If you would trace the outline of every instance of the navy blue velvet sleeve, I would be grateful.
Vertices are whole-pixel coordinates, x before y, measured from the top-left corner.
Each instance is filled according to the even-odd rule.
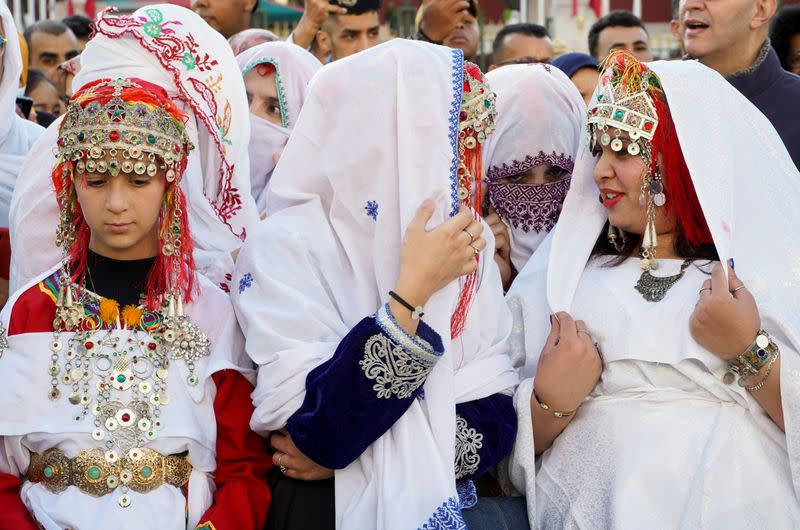
[[[386,304],[376,314],[361,321],[342,339],[332,357],[309,373],[306,380],[306,395],[301,407],[287,420],[287,428],[294,442],[300,451],[318,464],[331,469],[342,469],[358,458],[364,450],[388,430],[405,412],[420,392],[428,375],[443,352],[442,341],[438,334],[423,322],[419,322],[416,336],[411,336],[396,322]]]
[[[457,480],[472,479],[484,473],[496,465],[511,453],[517,430],[517,420],[511,397],[503,394],[494,394],[484,398],[456,405],[456,450],[455,471]]]

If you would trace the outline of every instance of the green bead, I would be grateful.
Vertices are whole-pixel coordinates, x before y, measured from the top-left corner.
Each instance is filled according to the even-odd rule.
[[[145,466],[141,468],[141,473],[142,478],[148,478],[152,475],[153,471],[151,467],[149,466]]]
[[[100,468],[96,466],[91,466],[87,471],[88,476],[92,479],[95,480],[99,478],[101,473]]]
[[[49,479],[53,477],[54,475],[54,469],[49,465],[48,465],[44,467],[43,472],[44,476]]]
[[[487,109],[491,107],[491,101],[487,99],[484,103]]]
[[[600,101],[602,101],[603,97],[602,93],[597,95],[597,100]]]
[[[147,142],[151,144],[153,144],[156,142],[156,138],[155,135],[151,134],[150,133],[147,137]]]
[[[123,383],[126,381],[126,376],[122,374],[119,374],[116,378],[118,382]]]
[[[620,119],[623,117],[624,113],[623,111],[619,110],[615,112],[615,117],[616,119]]]

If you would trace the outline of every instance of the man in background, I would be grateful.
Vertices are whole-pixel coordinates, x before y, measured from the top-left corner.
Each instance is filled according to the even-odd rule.
[[[251,16],[258,6],[258,0],[192,0],[192,9],[207,22],[210,26],[223,35],[226,39],[250,27]]]
[[[649,44],[649,35],[644,25],[640,19],[628,11],[614,11],[596,21],[589,30],[588,39],[589,53],[601,63],[612,50],[619,49],[625,49],[631,52],[641,61],[645,62],[654,60]]]
[[[554,53],[552,40],[546,28],[538,24],[526,23],[505,25],[497,34],[493,43],[493,62],[489,69],[490,71],[498,67],[508,64],[531,63],[548,63],[553,59]]]
[[[777,0],[728,0],[724,2],[701,0],[679,0],[677,27],[684,48],[688,56],[719,72],[766,116],[777,130],[796,166],[800,168],[800,77],[784,70],[768,38],[769,24],[777,9]]]
[[[478,53],[479,36],[477,0],[426,0],[420,7],[416,17],[416,25],[417,31],[412,38],[463,50],[465,59],[476,61]]]
[[[58,65],[71,59],[79,54],[80,50],[77,38],[69,28],[61,22],[49,20],[44,20],[35,23],[27,28],[24,32],[24,37],[29,49],[29,67],[38,69],[54,83],[56,82]]]
[[[349,56],[372,47],[380,43],[379,35],[380,27],[380,0],[358,0],[352,5],[345,7],[337,3],[326,0],[306,0],[305,10],[301,19],[289,40],[313,53],[323,64]]]

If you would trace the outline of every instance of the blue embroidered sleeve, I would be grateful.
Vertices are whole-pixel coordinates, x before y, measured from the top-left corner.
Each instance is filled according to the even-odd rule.
[[[517,420],[511,397],[503,394],[494,394],[484,398],[456,405],[456,446],[455,471],[457,480],[476,478],[496,465],[511,452],[517,431]]]
[[[416,336],[411,336],[394,320],[386,304],[374,316],[363,319],[341,340],[332,358],[310,372],[306,380],[306,394],[303,404],[287,421],[287,428],[295,444],[301,452],[322,466],[333,469],[344,468],[360,456],[363,451],[389,429],[406,411],[414,398],[420,394],[424,383],[443,351],[441,339],[433,329],[420,321]]]

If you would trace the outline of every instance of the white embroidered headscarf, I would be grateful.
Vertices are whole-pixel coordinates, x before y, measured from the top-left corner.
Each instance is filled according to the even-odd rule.
[[[583,126],[585,105],[575,86],[563,72],[548,65],[535,63],[502,67],[490,72],[487,77],[497,97],[498,114],[496,131],[487,143],[483,153],[489,188],[489,201],[508,225],[511,242],[511,261],[517,269],[521,269],[557,221],[561,206],[568,190]],[[549,164],[569,173],[563,180],[544,184],[500,183],[501,179],[520,174],[543,164]]]
[[[20,117],[16,113],[16,98],[19,93],[19,82],[23,64],[17,30],[13,17],[5,1],[0,1],[0,15],[6,40],[3,58],[3,72],[0,81],[0,110],[2,117],[0,121],[0,227],[9,227],[9,214],[12,196],[22,164],[31,147],[44,130],[36,124]]]
[[[140,9],[129,16],[116,16],[106,10],[95,23],[97,33],[81,55],[81,69],[72,83],[76,90],[85,84],[101,78],[136,77],[164,87],[188,116],[187,131],[194,145],[182,183],[186,196],[198,270],[216,282],[232,271],[233,263],[230,253],[240,247],[250,225],[258,221],[258,213],[250,193],[248,152],[249,128],[248,110],[243,81],[227,41],[192,11],[173,5],[163,4]],[[47,270],[62,258],[55,245],[51,227],[57,225],[58,211],[50,182],[50,173],[55,160],[53,149],[56,143],[60,121],[56,121],[40,139],[23,169],[25,177],[13,199],[11,220],[12,248],[12,289]]]
[[[398,275],[400,245],[406,228],[424,199],[433,198],[436,205],[429,227],[439,225],[457,210],[458,134],[464,67],[461,51],[399,38],[325,67],[312,80],[301,116],[274,173],[267,199],[268,216],[251,235],[237,261],[236,279],[240,284],[231,294],[245,335],[247,352],[260,367],[251,427],[258,432],[280,429],[303,402],[307,374],[332,356],[339,343],[356,324],[385,304]],[[460,297],[459,281],[437,292],[426,305],[425,321],[442,337],[444,353],[425,381],[423,399],[414,400],[404,415],[349,466],[335,473],[336,528],[369,529],[463,527],[455,486],[455,405],[511,389],[517,380],[506,352],[506,338],[510,331],[510,319],[502,301],[499,272],[493,264],[491,232],[487,249],[480,258],[479,284],[462,333],[455,342],[450,340],[451,316]]]
[[[659,62],[647,63],[661,81],[696,193],[722,263],[734,257],[737,274],[757,301],[763,328],[795,352],[800,350],[800,281],[795,264],[800,261],[800,213],[794,203],[800,195],[800,176],[776,130],[762,113],[716,72],[694,61]],[[507,297],[515,317],[515,330],[512,336],[512,352],[519,361],[525,357],[526,372],[530,375],[551,327],[545,316],[558,311],[570,311],[575,292],[595,243],[607,219],[607,213],[597,199],[598,190],[593,177],[596,160],[589,151],[587,135],[583,136],[571,187],[559,221],[550,237],[519,274]],[[781,388],[787,445],[795,491],[800,499],[800,383],[800,358],[791,351],[781,356]],[[533,483],[535,475],[531,424],[521,425],[510,474],[517,488],[528,493],[529,516],[535,521],[535,503]],[[520,388],[516,406],[529,406],[530,385],[528,380]]]
[[[274,155],[281,153],[298,118],[308,84],[312,77],[322,66],[316,58],[305,50],[293,44],[284,42],[268,42],[248,49],[236,57],[243,76],[258,66],[266,63],[274,66],[276,90],[282,117],[282,126],[278,126],[262,118],[251,113],[251,137],[249,146],[251,183],[251,192],[261,213],[265,212],[266,198],[266,189],[275,167]]]

